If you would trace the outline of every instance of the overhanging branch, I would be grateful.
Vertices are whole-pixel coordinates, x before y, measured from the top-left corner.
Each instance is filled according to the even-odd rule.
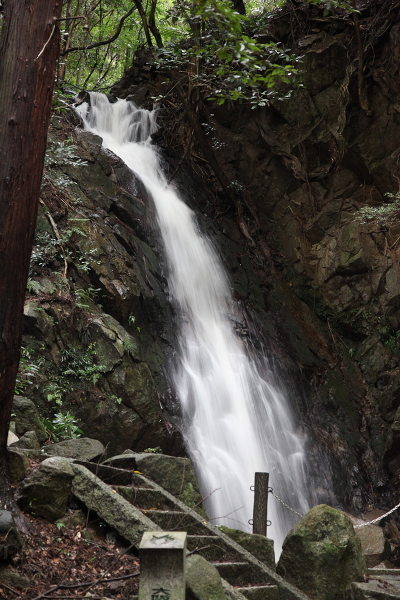
[[[60,53],[60,56],[64,56],[70,52],[77,51],[87,50],[91,49],[110,44],[118,38],[122,30],[123,24],[127,18],[131,15],[136,8],[134,5],[121,19],[119,23],[118,27],[115,33],[111,38],[85,46],[68,48],[64,51]]]

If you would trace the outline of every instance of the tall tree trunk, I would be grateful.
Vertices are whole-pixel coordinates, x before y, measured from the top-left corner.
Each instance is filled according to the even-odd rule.
[[[15,383],[20,355],[24,299],[36,219],[46,143],[46,136],[50,118],[52,94],[56,64],[59,48],[59,30],[55,19],[60,18],[62,0],[7,0],[5,5],[4,20],[0,43],[0,263],[1,267],[0,288],[0,508],[15,509],[9,482],[6,458],[6,445]]]

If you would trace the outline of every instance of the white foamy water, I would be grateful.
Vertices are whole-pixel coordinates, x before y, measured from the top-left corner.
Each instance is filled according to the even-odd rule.
[[[103,94],[91,93],[91,106],[84,104],[77,108],[87,129],[101,136],[105,147],[117,154],[142,181],[153,198],[169,267],[169,291],[180,312],[180,361],[171,379],[180,401],[183,419],[182,432],[188,452],[196,469],[203,496],[208,496],[206,506],[211,522],[251,532],[248,522],[252,517],[254,493],[250,491],[256,471],[268,472],[274,492],[302,514],[309,509],[305,489],[304,454],[301,440],[296,434],[287,402],[282,393],[273,387],[267,361],[256,364],[248,355],[246,347],[234,332],[228,313],[233,304],[229,284],[220,260],[208,239],[199,233],[195,215],[167,182],[161,170],[156,150],[151,146],[149,137],[156,129],[154,113],[140,109],[122,99],[111,105]],[[278,556],[284,536],[298,519],[270,495],[268,517],[272,522],[267,535],[275,540],[275,549]]]

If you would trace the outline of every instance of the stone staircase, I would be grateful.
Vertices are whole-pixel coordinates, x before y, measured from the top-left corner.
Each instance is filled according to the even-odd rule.
[[[118,514],[124,512],[127,502],[135,508],[137,526],[133,525],[129,533],[119,531],[119,533],[135,544],[139,542],[144,530],[187,531],[188,553],[197,553],[216,567],[222,579],[226,595],[233,600],[301,600],[309,600],[306,595],[280,577],[276,572],[216,527],[208,523],[206,519],[143,474],[136,473],[131,469],[124,469],[92,463],[74,461],[77,476],[74,481],[74,494],[102,517],[97,499],[97,494],[110,495],[116,506],[115,523],[108,523],[118,530]],[[91,474],[90,493],[84,491],[85,485],[80,480],[88,470]]]

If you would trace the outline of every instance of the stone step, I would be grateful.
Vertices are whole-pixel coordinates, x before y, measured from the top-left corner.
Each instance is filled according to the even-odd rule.
[[[263,585],[261,586],[254,586],[240,587],[234,588],[249,600],[281,600],[281,595],[278,585]]]
[[[196,550],[198,554],[199,554],[209,561],[234,561],[241,562],[242,558],[241,554],[227,544],[222,539],[217,536],[209,535],[187,535],[187,547],[189,552]]]
[[[164,530],[167,531],[185,531],[189,534],[196,535],[208,535],[209,531],[202,523],[192,517],[190,513],[173,511],[147,510],[141,509],[144,514]]]
[[[175,503],[168,498],[160,491],[147,488],[128,486],[116,486],[115,488],[119,494],[132,504],[141,509],[151,510],[155,509],[162,510],[171,510],[169,511],[177,510],[181,512],[179,507],[177,508]]]
[[[247,562],[220,562],[210,561],[217,569],[221,577],[234,586],[242,586],[254,584],[260,585],[270,583],[265,573],[260,570],[254,565],[252,565]]]
[[[348,594],[349,600],[371,600],[372,598],[375,600],[398,600],[400,597],[400,580],[398,576],[394,575],[380,576],[369,576],[368,581],[362,582],[354,582],[350,585],[349,596]]]
[[[91,462],[75,460],[74,463],[83,466],[105,483],[112,486],[116,486],[120,485],[125,486],[133,485],[145,488],[151,488],[151,483],[141,475],[137,474],[132,471],[103,465]]]

